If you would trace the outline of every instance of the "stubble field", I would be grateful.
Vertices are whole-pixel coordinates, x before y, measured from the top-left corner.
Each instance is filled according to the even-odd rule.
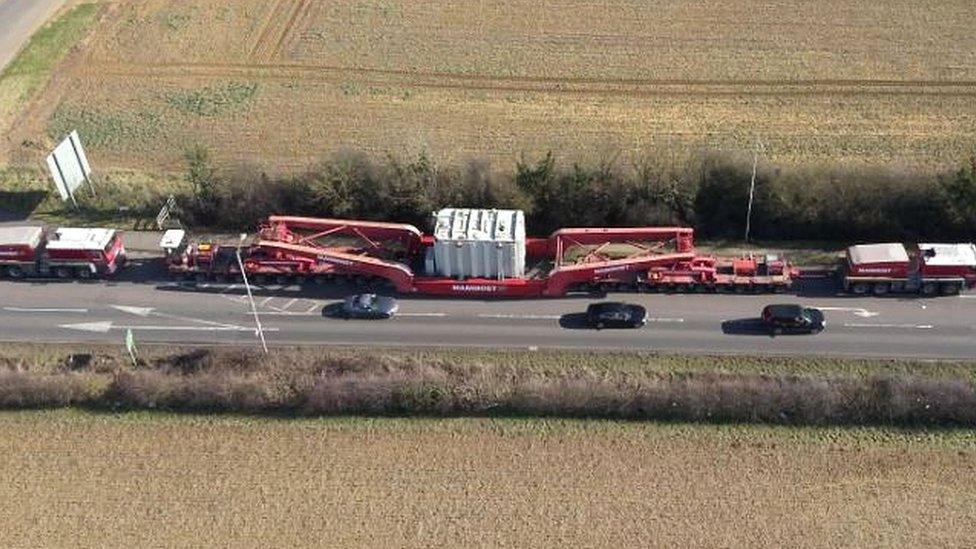
[[[63,64],[52,83],[13,125],[5,145],[11,162],[33,162],[51,138],[77,126],[87,140],[97,163],[119,167],[176,168],[188,144],[209,146],[222,164],[250,163],[270,171],[298,170],[341,148],[408,155],[425,151],[443,162],[485,157],[506,170],[521,154],[536,155],[551,149],[570,161],[633,155],[662,148],[743,150],[762,137],[770,160],[781,163],[890,163],[931,166],[957,163],[976,147],[976,36],[971,31],[969,1],[835,0],[811,3],[794,0],[674,2],[631,0],[569,2],[553,0],[403,2],[391,0],[343,0],[339,2],[239,0],[144,0],[106,4],[93,36]]]
[[[976,514],[976,444],[970,432],[917,433],[866,429],[800,429],[674,425],[580,421],[344,419],[286,421],[149,414],[114,415],[61,411],[4,413],[0,431],[5,450],[0,453],[0,513],[5,518],[0,540],[2,546],[383,546],[643,546],[901,546],[968,546]]]

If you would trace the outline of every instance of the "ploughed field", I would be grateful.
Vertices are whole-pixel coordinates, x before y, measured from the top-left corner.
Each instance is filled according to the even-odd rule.
[[[976,513],[976,445],[970,432],[904,432],[868,429],[803,429],[574,421],[459,419],[455,420],[361,419],[277,420],[134,413],[123,415],[69,411],[4,413],[0,422],[2,483],[0,544],[4,546],[287,545],[366,546],[810,546],[968,546]]]
[[[52,82],[11,128],[4,146],[13,162],[34,162],[53,138],[75,127],[81,131],[97,164],[141,168],[178,167],[187,144],[207,145],[223,165],[254,164],[270,171],[300,169],[343,147],[399,155],[425,151],[446,163],[484,157],[507,169],[521,154],[536,155],[551,149],[567,159],[584,161],[623,154],[625,158],[662,148],[749,150],[757,135],[766,143],[768,158],[779,163],[890,163],[941,166],[956,163],[976,146],[976,34],[971,32],[970,0],[919,2],[912,0],[800,0],[667,2],[654,0],[491,0],[469,1],[311,0],[149,0],[108,3],[89,40],[63,63]]]

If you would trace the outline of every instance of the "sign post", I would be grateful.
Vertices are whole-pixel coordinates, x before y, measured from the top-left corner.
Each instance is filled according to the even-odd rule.
[[[137,348],[135,343],[133,331],[131,329],[127,329],[125,333],[124,339],[124,343],[127,351],[135,367],[137,364],[137,358],[136,356]]]

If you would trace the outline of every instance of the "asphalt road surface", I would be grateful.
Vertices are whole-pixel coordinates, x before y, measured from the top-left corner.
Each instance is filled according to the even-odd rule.
[[[49,18],[53,15],[58,8],[64,4],[65,0],[0,0],[0,69],[4,68],[13,59],[26,43],[29,37]]]
[[[420,298],[401,298],[401,315],[389,321],[347,321],[328,316],[339,300],[355,288],[331,287],[267,286],[255,290],[255,300],[270,345],[457,346],[519,348],[570,348],[612,350],[655,350],[677,352],[933,358],[976,358],[976,294],[925,299],[906,297],[852,297],[837,295],[826,282],[808,283],[798,295],[614,294],[607,297],[646,305],[651,320],[644,329],[595,331],[583,327],[581,314],[589,303],[600,300],[589,296],[555,299],[494,301]],[[162,277],[140,275],[128,280],[88,282],[0,282],[0,341],[121,343],[125,329],[132,329],[139,343],[257,344],[249,302],[242,284],[192,284],[171,282]],[[829,324],[819,335],[771,337],[755,329],[756,318],[763,305],[773,302],[796,302],[824,309]]]

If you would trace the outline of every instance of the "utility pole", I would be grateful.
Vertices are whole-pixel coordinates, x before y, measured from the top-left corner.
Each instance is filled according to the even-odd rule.
[[[257,311],[253,296],[247,277],[241,257],[240,251],[243,244],[247,237],[247,233],[242,233],[235,253],[239,267],[251,306],[256,326],[256,332],[260,339],[264,353],[268,354],[269,352],[264,335],[259,315]]]
[[[760,148],[764,148],[762,141],[757,138],[754,150],[754,159],[750,187],[744,240],[748,244],[751,226],[751,215],[753,207],[754,192],[757,173],[758,156]]]

